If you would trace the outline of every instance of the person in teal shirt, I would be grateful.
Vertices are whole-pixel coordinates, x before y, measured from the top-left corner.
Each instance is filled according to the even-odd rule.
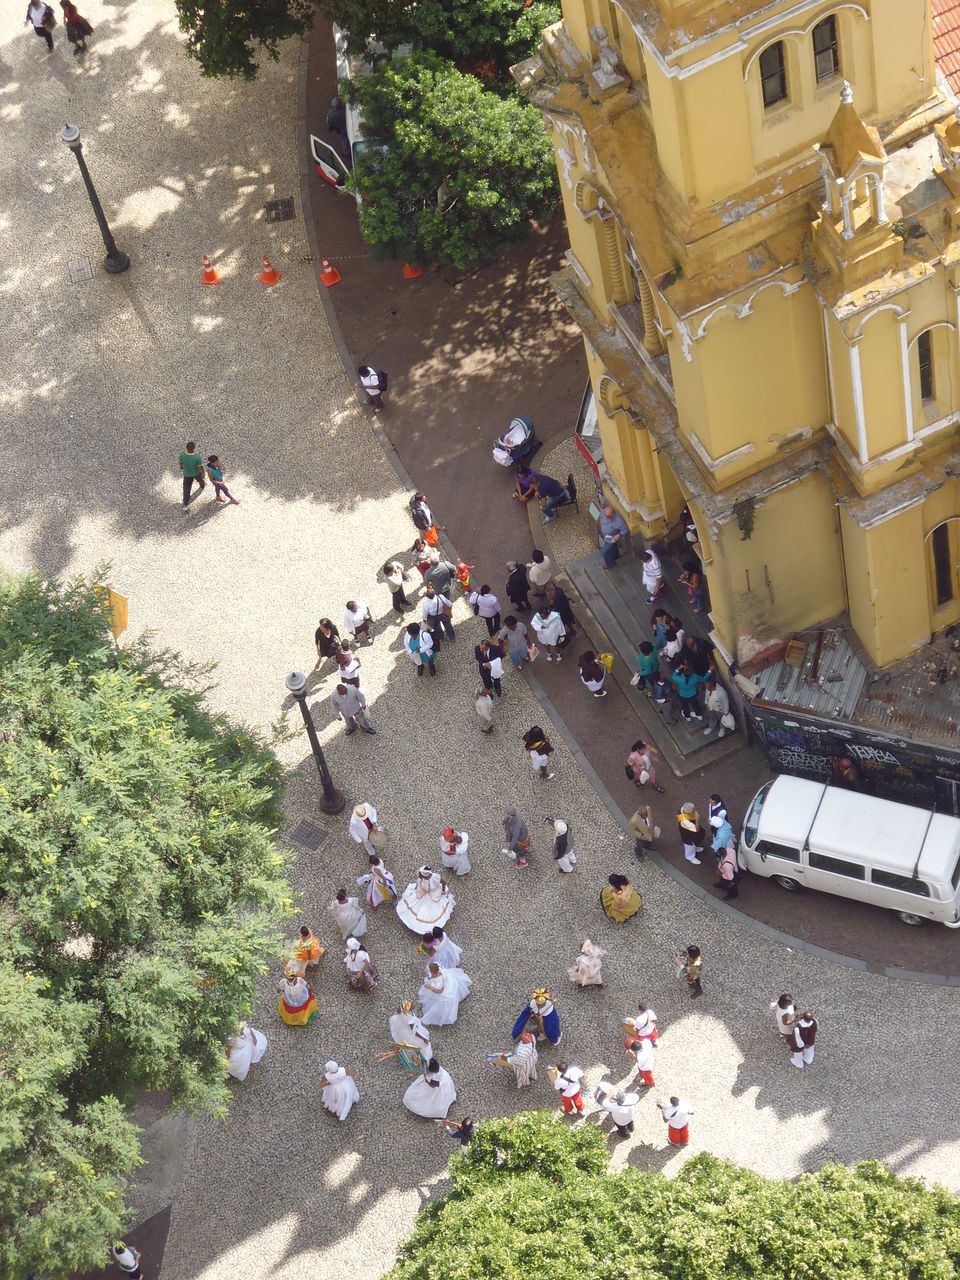
[[[638,654],[636,663],[638,676],[636,683],[638,688],[652,691],[654,678],[659,672],[659,656],[655,650],[652,643],[648,641],[642,641],[638,646]]]
[[[233,497],[225,483],[223,470],[218,455],[209,455],[207,462],[207,470],[213,483],[217,502],[223,502],[228,500],[232,504],[238,504],[239,500]]]
[[[205,488],[206,480],[202,457],[197,451],[195,441],[188,441],[179,455],[179,465],[183,480],[183,493],[182,504],[184,511],[188,508],[192,489],[195,482],[199,485],[201,491]]]
[[[681,707],[681,714],[684,719],[702,720],[703,716],[699,713],[698,696],[698,687],[706,682],[710,675],[699,675],[693,671],[687,659],[681,659],[671,676],[672,681],[676,687]]]

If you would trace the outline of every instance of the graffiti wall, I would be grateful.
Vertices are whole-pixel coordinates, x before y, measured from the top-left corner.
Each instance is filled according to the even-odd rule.
[[[846,726],[772,708],[746,704],[744,710],[754,741],[774,771],[805,777],[883,797],[937,809],[941,812],[960,814],[960,752],[892,738],[853,726]]]

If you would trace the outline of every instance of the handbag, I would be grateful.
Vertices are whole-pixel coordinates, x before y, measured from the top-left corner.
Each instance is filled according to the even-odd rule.
[[[47,4],[42,21],[43,27],[48,31],[52,31],[57,25],[57,20],[53,9]]]
[[[527,660],[532,663],[539,655],[540,650],[535,643],[529,642],[527,646]]]
[[[435,525],[430,525],[423,533],[423,539],[426,544],[431,547],[437,547],[439,539],[439,534]]]
[[[614,661],[614,654],[609,652],[603,652],[599,654],[599,660],[605,668],[608,674],[611,672]]]
[[[626,777],[630,780],[635,780],[635,775],[632,766],[626,763],[625,768],[625,773]]]
[[[641,678],[640,673],[636,672],[631,678],[630,683],[633,686],[638,686]]]
[[[732,731],[736,729],[736,720],[732,713],[729,712],[722,715],[720,719],[721,725],[729,731]]]

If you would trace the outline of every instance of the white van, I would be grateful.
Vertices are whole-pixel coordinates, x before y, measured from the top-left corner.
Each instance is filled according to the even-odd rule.
[[[763,786],[754,796],[744,821],[738,851],[739,867],[774,879],[787,891],[810,888],[895,910],[907,924],[917,925],[927,918],[960,929],[960,819],[783,774]]]

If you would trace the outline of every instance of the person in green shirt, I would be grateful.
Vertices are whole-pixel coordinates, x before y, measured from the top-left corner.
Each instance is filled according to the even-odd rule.
[[[633,681],[638,687],[652,693],[654,677],[659,673],[659,655],[655,652],[652,644],[648,641],[643,641],[638,644],[637,671]]]
[[[205,488],[206,482],[205,470],[202,457],[197,451],[195,441],[188,441],[179,455],[179,465],[183,480],[183,492],[182,505],[185,511],[188,507],[193,486],[196,481],[201,491]]]

